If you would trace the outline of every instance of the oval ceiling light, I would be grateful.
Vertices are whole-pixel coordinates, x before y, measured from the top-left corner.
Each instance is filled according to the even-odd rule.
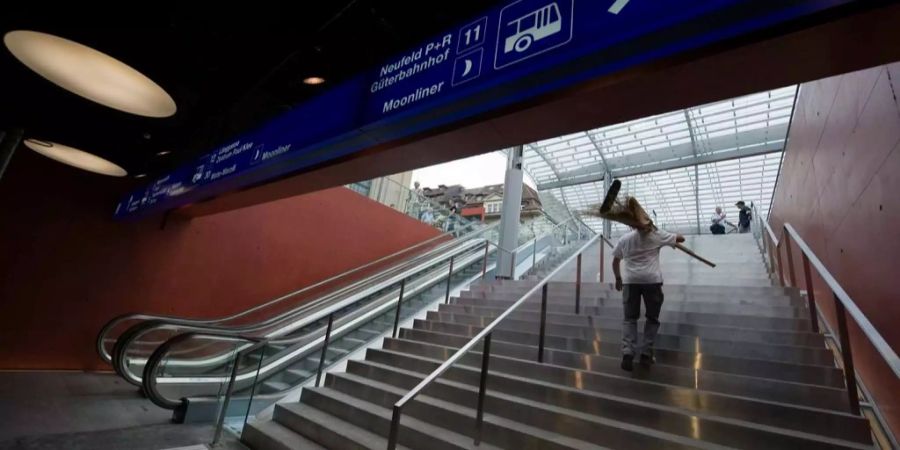
[[[324,78],[316,76],[311,76],[303,79],[303,83],[309,85],[319,85],[325,83],[326,80]]]
[[[133,68],[118,60],[96,50],[75,42],[49,34],[31,31],[18,30],[7,33],[4,37],[4,43],[11,53],[22,63],[41,76],[63,88],[78,95],[111,108],[138,115],[159,118],[173,116],[178,108],[171,96],[160,86]]]
[[[100,174],[118,177],[126,176],[127,172],[120,166],[107,160],[87,152],[61,144],[33,139],[27,139],[23,142],[27,147],[49,158],[80,169]]]

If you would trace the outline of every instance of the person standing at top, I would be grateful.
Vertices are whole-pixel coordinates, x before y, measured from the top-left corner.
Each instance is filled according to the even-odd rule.
[[[425,223],[429,225],[433,225],[435,220],[434,214],[433,213],[432,208],[428,207],[427,206],[423,212],[422,212],[420,220]]]
[[[746,206],[745,201],[738,201],[735,205],[739,210],[738,233],[749,233],[750,231],[752,215],[751,214],[751,208]]]
[[[413,190],[409,191],[409,197],[407,202],[408,206],[408,214],[413,217],[418,217],[422,214],[423,206],[426,198],[419,182],[415,181]]]
[[[617,291],[623,291],[624,320],[623,324],[622,351],[623,355],[621,366],[623,370],[632,371],[634,358],[637,351],[637,321],[640,315],[642,297],[644,302],[646,313],[646,321],[644,329],[643,346],[640,353],[640,363],[646,365],[653,364],[653,345],[660,325],[659,316],[664,297],[662,290],[663,279],[659,262],[659,254],[661,247],[674,245],[685,241],[684,236],[656,229],[651,225],[647,230],[634,229],[621,237],[614,248],[612,266],[615,277],[615,287]],[[620,265],[624,259],[624,272]]]
[[[453,232],[453,236],[456,237],[457,235],[455,230],[456,230],[459,219],[458,210],[456,206],[452,206],[449,210],[449,213],[447,219],[447,232]]]

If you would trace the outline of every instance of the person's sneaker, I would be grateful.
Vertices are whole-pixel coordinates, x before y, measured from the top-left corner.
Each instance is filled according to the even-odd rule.
[[[640,357],[640,361],[639,361],[641,365],[648,366],[652,365],[656,362],[654,357],[650,355],[642,354]]]
[[[633,362],[634,356],[629,354],[625,354],[627,355],[623,355],[622,364],[621,362],[621,367],[623,370],[631,372],[633,369]]]

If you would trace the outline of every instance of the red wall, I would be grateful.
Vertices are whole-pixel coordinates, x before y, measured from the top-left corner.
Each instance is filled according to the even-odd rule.
[[[785,221],[793,225],[895,351],[900,350],[900,309],[897,280],[900,250],[900,108],[896,96],[900,91],[900,63],[888,65],[803,84],[794,114],[785,158],[776,190],[771,224],[778,231]],[[851,328],[853,353],[857,368],[896,432],[900,434],[900,384],[849,318]],[[831,293],[819,278],[815,276],[817,301],[836,331]],[[794,246],[798,280],[802,280],[802,268],[799,250]]]
[[[0,368],[96,368],[102,366],[94,350],[94,337],[105,322],[116,315],[136,311],[190,316],[216,317],[247,308],[434,236],[439,232],[345,188],[336,188],[186,221],[172,218],[161,230],[162,216],[135,222],[112,222],[112,209],[129,181],[85,173],[54,162],[20,147],[0,185],[0,308]]]

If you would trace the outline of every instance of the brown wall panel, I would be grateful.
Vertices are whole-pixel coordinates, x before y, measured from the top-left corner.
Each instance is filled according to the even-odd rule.
[[[900,235],[896,232],[900,219],[900,123],[900,108],[896,96],[900,89],[900,62],[803,84],[793,118],[786,155],[779,179],[770,221],[777,231],[785,223],[791,223],[896,352],[900,348],[900,307],[895,280],[900,272]],[[851,340],[857,368],[896,433],[900,433],[900,383],[855,324],[851,324]],[[830,290],[820,277],[814,276],[818,304],[835,330],[833,299]],[[793,246],[799,283],[803,283],[799,248]]]
[[[49,160],[21,147],[0,184],[0,204],[3,208],[0,230],[0,368],[84,369],[102,367],[93,347],[97,332],[112,317],[129,312],[160,313],[193,317],[217,317],[236,312],[407,247],[438,234],[436,230],[342,187],[186,221],[171,218],[163,230],[161,215],[134,222],[112,222],[112,207],[128,181],[82,172]]]

